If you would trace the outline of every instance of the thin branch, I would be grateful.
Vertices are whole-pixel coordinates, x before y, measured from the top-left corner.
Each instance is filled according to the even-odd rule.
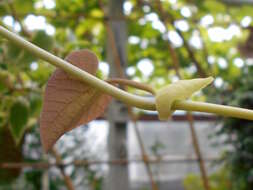
[[[210,190],[209,182],[205,166],[204,162],[200,148],[200,146],[198,140],[197,134],[194,127],[194,120],[192,115],[189,111],[187,114],[188,121],[190,126],[191,135],[192,137],[192,141],[196,156],[197,156],[200,170],[204,186],[205,190]]]
[[[202,41],[202,47],[203,45],[202,49],[203,55],[201,56],[203,56],[206,63],[207,63],[207,68],[208,66],[209,71],[211,74],[212,76],[213,71],[210,64],[208,60],[208,51],[203,35],[202,31],[197,22],[195,23],[196,27],[195,27],[199,34],[199,36]]]
[[[185,47],[188,53],[188,55],[191,60],[196,67],[198,72],[201,77],[207,77],[207,75],[206,73],[197,59],[194,54],[194,53],[190,47],[190,46],[184,36],[181,31],[174,26],[175,19],[174,19],[173,15],[168,12],[165,13],[164,8],[163,10],[162,4],[160,0],[155,0],[158,10],[160,18],[163,22],[165,26],[169,23],[169,25],[170,23],[182,39]],[[149,4],[150,6],[154,8],[151,4]]]
[[[111,79],[107,79],[106,81],[111,84],[118,84],[124,86],[126,85],[129,86],[145,91],[151,93],[153,95],[155,95],[155,92],[153,88],[148,85],[134,81],[126,79],[120,78],[109,78]]]
[[[20,24],[21,29],[26,37],[30,38],[31,37],[31,33],[29,33],[29,32],[24,26],[17,14],[16,11],[16,10],[13,3],[11,2],[9,2],[8,5],[10,9],[10,11],[15,20]]]

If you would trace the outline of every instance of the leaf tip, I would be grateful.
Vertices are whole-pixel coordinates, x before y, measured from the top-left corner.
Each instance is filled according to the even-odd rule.
[[[203,78],[206,80],[207,84],[207,85],[213,82],[214,81],[214,77],[210,76],[211,77]]]
[[[42,128],[40,123],[40,136],[42,147],[45,153],[48,153],[49,151],[53,146],[57,140],[58,138],[55,140],[54,139],[53,137],[52,139],[48,133],[50,132],[50,129],[43,127]]]

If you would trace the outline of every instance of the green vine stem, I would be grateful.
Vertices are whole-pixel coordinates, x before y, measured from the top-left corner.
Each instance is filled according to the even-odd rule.
[[[191,101],[175,101],[172,107],[173,110],[177,110],[194,111],[200,112],[215,113],[215,114],[230,117],[239,118],[244,119],[253,120],[253,112],[252,110],[235,107],[230,106],[220,105],[210,103]]]
[[[142,109],[149,110],[156,110],[155,101],[154,97],[144,97],[136,95],[131,94],[116,87],[104,81],[99,79],[92,75],[76,67],[64,60],[59,58],[27,41],[15,34],[0,26],[0,34],[9,40],[16,45],[21,47],[35,55],[39,58],[44,60],[62,69],[66,72],[74,76],[80,80],[100,90],[105,93],[109,94],[115,98],[120,100],[128,105],[137,107]],[[213,113],[221,115],[245,119],[253,120],[253,111],[241,108],[213,104],[201,102],[187,101],[175,101],[171,109],[177,110],[196,111],[209,113]]]

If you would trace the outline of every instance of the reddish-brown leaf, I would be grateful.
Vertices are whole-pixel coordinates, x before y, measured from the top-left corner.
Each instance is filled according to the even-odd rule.
[[[56,70],[51,77],[48,82],[45,92],[43,106],[40,121],[40,134],[43,148],[47,152],[65,132],[69,131],[78,126],[85,124],[101,115],[104,111],[109,103],[111,99],[110,95],[104,94],[92,87],[72,77],[60,69],[56,69]],[[81,50],[70,53],[65,60],[82,69],[94,75],[96,72],[98,65],[98,61],[96,55],[91,52],[87,50]]]

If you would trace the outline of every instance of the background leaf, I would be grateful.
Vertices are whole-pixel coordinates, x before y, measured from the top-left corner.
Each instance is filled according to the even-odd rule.
[[[10,130],[17,144],[19,142],[23,135],[25,130],[26,125],[28,121],[29,111],[28,107],[28,103],[23,99],[18,99],[12,106],[10,110]]]

